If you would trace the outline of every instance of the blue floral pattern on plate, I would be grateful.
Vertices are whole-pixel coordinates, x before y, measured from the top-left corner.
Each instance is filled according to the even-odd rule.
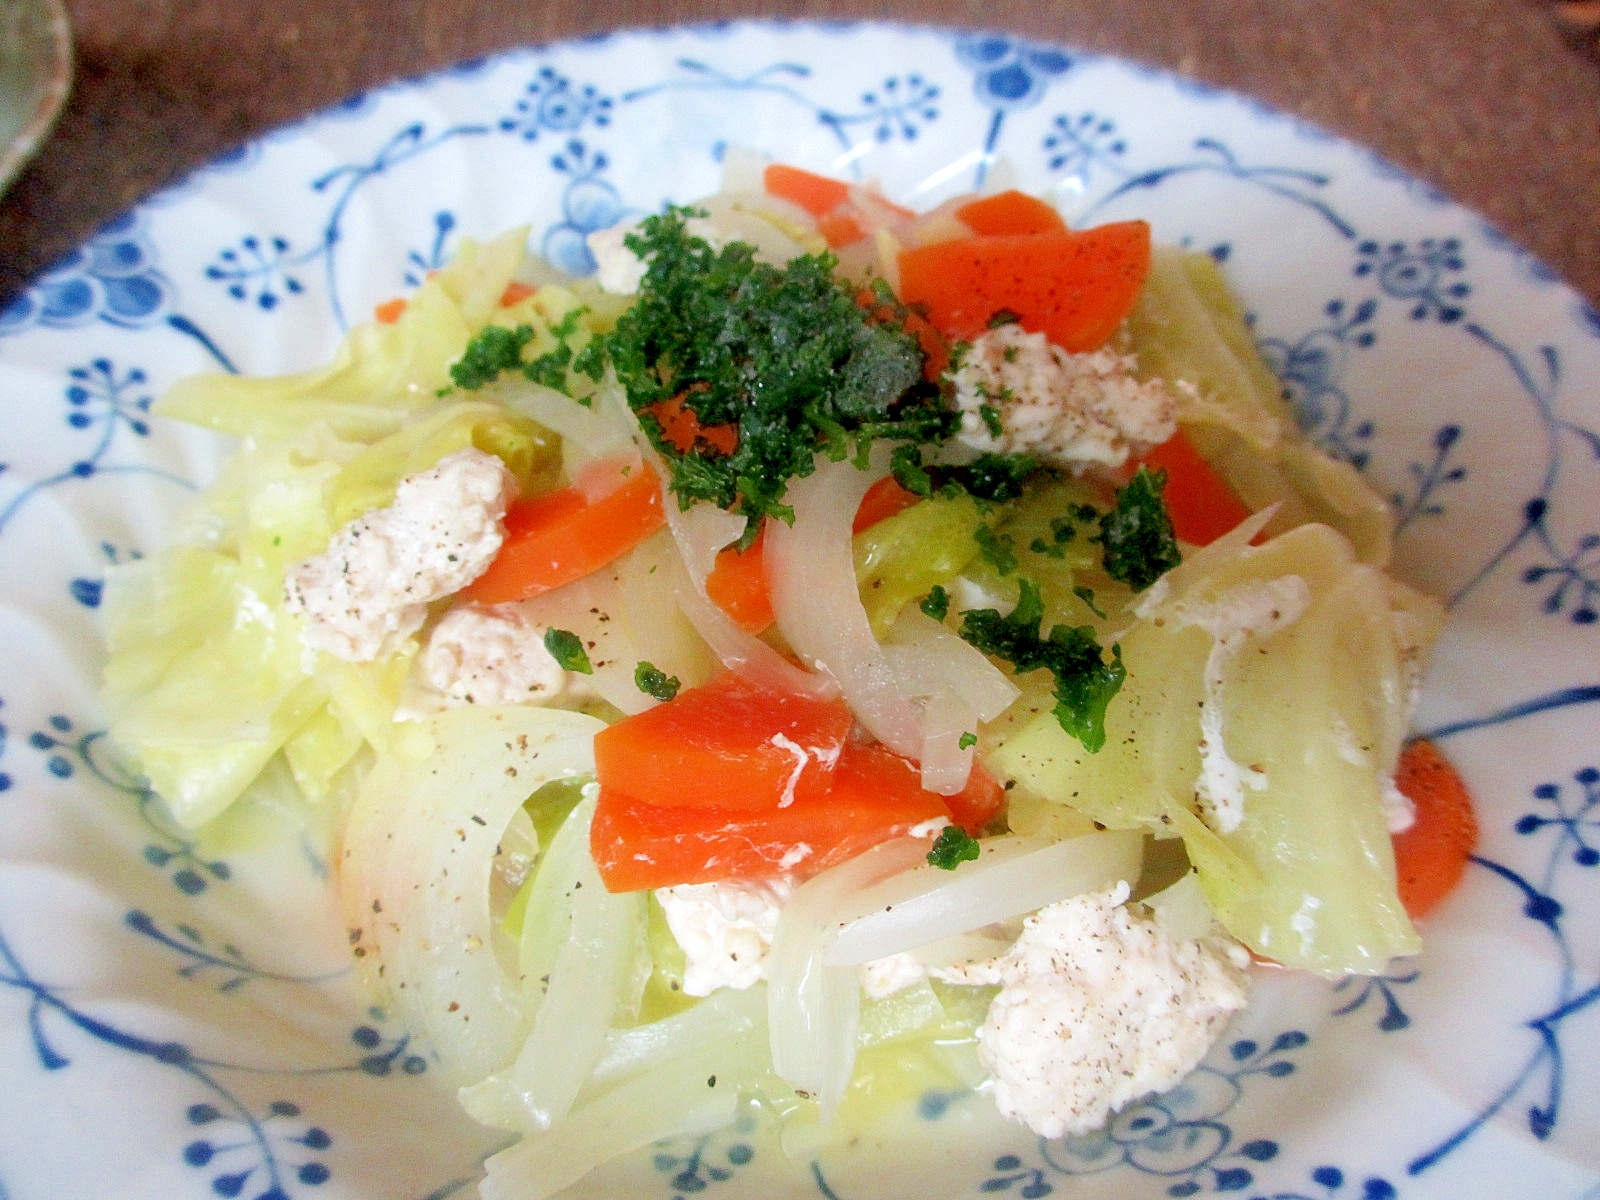
[[[589,1185],[606,1196],[1241,1197],[1303,1200],[1596,1195],[1600,1184],[1600,1095],[1593,1087],[1600,864],[1600,630],[1600,317],[1486,225],[1356,149],[1239,98],[1094,55],[997,34],[755,23],[625,35],[514,53],[371,93],[249,146],[107,226],[0,312],[0,539],[8,630],[0,656],[0,1198],[88,1197],[135,1176],[151,1195],[435,1198],[467,1193],[495,1137],[472,1127],[431,1080],[426,1050],[371,1009],[347,962],[322,839],[275,827],[197,835],[173,827],[157,799],[110,754],[93,696],[100,582],[108,565],[140,556],[226,450],[214,439],[150,421],[152,397],[191,370],[280,371],[317,364],[374,305],[413,286],[461,243],[517,224],[563,270],[592,271],[588,233],[715,187],[721,158],[734,145],[866,180],[919,207],[1002,178],[1051,195],[1075,223],[1146,216],[1160,239],[1209,250],[1237,281],[1265,356],[1310,435],[1370,476],[1400,514],[1396,570],[1449,600],[1454,617],[1423,699],[1418,726],[1456,756],[1480,802],[1485,837],[1464,889],[1427,928],[1430,952],[1366,980],[1261,979],[1260,999],[1192,1078],[1085,1138],[1046,1142],[988,1116],[982,1095],[931,1091],[904,1117],[907,1145],[956,1139],[959,1156],[833,1149],[791,1170],[760,1121],[655,1147]]]

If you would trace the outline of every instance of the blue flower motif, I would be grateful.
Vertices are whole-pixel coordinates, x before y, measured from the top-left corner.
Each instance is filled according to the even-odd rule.
[[[570,178],[562,197],[563,219],[546,231],[541,252],[549,262],[572,275],[590,275],[598,268],[586,239],[588,234],[611,227],[623,218],[624,210],[617,189],[599,176],[610,164],[604,153],[592,151],[582,142],[573,138],[551,161],[553,167]]]
[[[1020,110],[1038,103],[1052,80],[1066,73],[1074,63],[1072,57],[1057,47],[1031,43],[997,34],[978,34],[959,38],[955,46],[957,58],[975,71],[974,93],[982,104],[1000,111]]]
[[[587,120],[602,128],[609,124],[613,101],[590,84],[579,87],[550,67],[543,67],[526,87],[524,96],[516,103],[513,115],[504,118],[498,123],[501,131],[518,133],[526,141],[536,140],[541,132],[569,133],[578,130]]]
[[[0,336],[34,327],[76,328],[97,320],[128,328],[140,327],[157,320],[172,298],[172,285],[156,267],[156,253],[145,233],[141,216],[131,212],[102,227],[86,244],[69,254],[0,312]]]
[[[1378,303],[1369,299],[1349,310],[1341,300],[1330,301],[1324,308],[1329,324],[1305,335],[1292,344],[1282,339],[1263,339],[1259,345],[1264,358],[1283,384],[1301,427],[1328,453],[1364,469],[1370,456],[1365,446],[1376,430],[1372,422],[1356,419],[1352,401],[1341,385],[1351,349],[1370,347],[1376,339],[1370,325]]]
[[[1398,241],[1384,246],[1373,240],[1363,241],[1357,248],[1360,260],[1354,271],[1357,276],[1373,276],[1387,295],[1411,303],[1410,317],[1420,321],[1431,316],[1446,324],[1458,323],[1466,313],[1460,303],[1470,292],[1470,285],[1452,278],[1464,269],[1461,242],[1454,237],[1442,239],[1424,238],[1415,247]]]
[[[298,295],[305,290],[298,278],[289,273],[290,269],[314,257],[316,253],[294,255],[288,240],[278,236],[263,239],[253,235],[247,235],[240,240],[239,249],[225,248],[219,252],[218,262],[206,268],[204,277],[224,285],[231,298],[242,302],[252,300],[262,311],[270,311],[278,305],[283,294]]]

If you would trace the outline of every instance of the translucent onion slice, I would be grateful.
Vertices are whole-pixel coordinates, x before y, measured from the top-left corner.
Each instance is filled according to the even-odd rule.
[[[665,484],[671,473],[623,402],[623,408],[637,448],[664,482],[663,509],[682,562],[663,583],[670,585],[683,613],[723,665],[752,682],[779,690],[823,697],[838,693],[833,679],[797,666],[764,641],[740,628],[707,594],[706,583],[718,551],[741,536],[745,519],[703,502],[684,511]]]
[[[1136,881],[1140,870],[1143,836],[1135,831],[1104,831],[1042,845],[1033,839],[1006,837],[986,840],[979,858],[949,871],[923,863],[863,888],[834,910],[840,923],[825,940],[824,963],[829,966],[850,966],[910,950],[1015,917],[1119,880]]]
[[[906,607],[897,618],[883,649],[903,693],[923,702],[922,786],[940,794],[953,795],[966,785],[973,757],[972,746],[962,746],[966,734],[975,734],[980,724],[997,718],[1020,694],[1015,684],[980,651],[913,606]]]
[[[855,581],[852,526],[860,501],[870,486],[887,473],[888,448],[881,443],[873,448],[871,469],[862,470],[848,459],[832,462],[819,458],[817,469],[808,477],[791,481],[785,498],[795,514],[792,526],[776,520],[767,525],[764,558],[771,601],[779,630],[800,658],[834,678],[858,721],[879,741],[903,756],[920,759],[924,749],[922,714],[916,704],[902,692],[888,658],[874,636]]]
[[[609,373],[602,382],[600,394],[584,404],[557,390],[533,382],[519,375],[508,373],[500,376],[485,389],[485,395],[504,402],[512,410],[530,418],[562,437],[563,466],[568,479],[576,479],[593,463],[637,453],[628,423],[620,418],[617,404],[605,402],[607,391],[620,392],[622,386]]]
[[[547,1129],[565,1117],[605,1051],[613,1022],[637,997],[635,963],[644,952],[645,892],[614,894],[605,889],[588,851],[589,829],[596,801],[592,791],[569,815],[539,875],[554,871],[553,887],[568,908],[566,935],[547,974],[523,976],[524,994],[536,1009],[532,1028],[510,1068],[461,1093],[463,1104],[477,1120],[504,1128]],[[553,915],[530,906],[525,921],[528,926],[548,926]]]
[[[692,1007],[668,1017],[626,1029],[613,1030],[607,1037],[604,1053],[591,1075],[588,1087],[602,1091],[627,1078],[657,1068],[686,1055],[699,1053],[732,1036],[749,1036],[759,1044],[766,1038],[767,991],[763,982],[747,988],[720,988]]]
[[[438,1059],[440,1076],[457,1085],[478,1081],[512,1060],[526,1031],[521,984],[496,954],[497,925],[490,909],[490,883],[500,836],[530,793],[549,781],[593,774],[592,738],[604,723],[583,714],[543,708],[469,708],[449,710],[395,735],[389,752],[379,757],[354,802],[345,833],[339,883],[346,919],[375,987],[391,996],[398,1022],[428,1039]]]
[[[760,1038],[736,1033],[635,1076],[577,1107],[553,1129],[532,1132],[485,1162],[486,1175],[478,1190],[483,1200],[546,1200],[605,1163],[664,1138],[709,1132],[729,1125],[737,1114],[742,1079],[760,1077],[764,1047]]]
[[[929,845],[924,839],[898,838],[879,845],[806,881],[790,896],[777,923],[768,960],[768,1020],[773,1070],[796,1089],[820,1098],[827,1113],[843,1094],[853,1069],[859,1013],[859,991],[854,968],[826,965],[824,959],[839,922],[839,912],[864,888],[924,860]]]

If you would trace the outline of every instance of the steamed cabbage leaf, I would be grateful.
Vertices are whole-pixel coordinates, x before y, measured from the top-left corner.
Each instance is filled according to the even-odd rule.
[[[1422,658],[1443,615],[1436,605],[1359,561],[1347,540],[1329,527],[1313,523],[1254,547],[1235,537],[1198,552],[1161,582],[1120,641],[1128,678],[1106,717],[1107,743],[1098,754],[1087,753],[1047,712],[1029,719],[996,748],[989,763],[1039,796],[1070,806],[1106,825],[1181,837],[1215,911],[1233,935],[1272,961],[1327,973],[1379,971],[1391,957],[1416,951],[1417,937],[1398,899],[1385,803],[1411,710]],[[1231,777],[1243,809],[1235,828],[1200,797]],[[1228,612],[1248,613],[1253,605],[1265,613],[1258,632],[1226,628]],[[1284,611],[1278,598],[1299,597],[1300,612]]]

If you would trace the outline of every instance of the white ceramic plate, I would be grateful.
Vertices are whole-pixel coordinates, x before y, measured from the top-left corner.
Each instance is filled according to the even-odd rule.
[[[880,180],[892,197],[925,206],[1002,173],[1057,200],[1076,223],[1147,216],[1160,239],[1210,249],[1225,261],[1311,434],[1361,466],[1399,509],[1398,573],[1448,598],[1453,612],[1418,719],[1462,768],[1481,806],[1484,841],[1463,888],[1426,927],[1427,953],[1381,977],[1340,982],[1266,974],[1255,1005],[1185,1086],[1121,1114],[1100,1137],[1049,1143],[992,1119],[985,1097],[929,1092],[896,1132],[789,1167],[761,1122],[652,1150],[587,1184],[587,1195],[667,1197],[1229,1196],[1345,1200],[1600,1196],[1600,935],[1600,317],[1482,222],[1361,151],[1255,105],[1100,57],[1005,38],[882,27],[741,25],[607,38],[516,53],[366,96],[217,163],[105,229],[0,316],[0,1200],[76,1200],[103,1195],[404,1199],[468,1193],[491,1139],[473,1130],[431,1083],[427,1056],[358,995],[318,852],[239,820],[198,842],[164,822],[158,803],[108,755],[95,696],[98,587],[106,565],[148,549],[222,450],[215,439],[148,420],[146,406],[176,377],[200,369],[275,371],[317,364],[374,304],[407,289],[461,240],[530,221],[534,242],[562,267],[586,269],[585,232],[714,189],[723,147],[744,144],[815,169]]]

